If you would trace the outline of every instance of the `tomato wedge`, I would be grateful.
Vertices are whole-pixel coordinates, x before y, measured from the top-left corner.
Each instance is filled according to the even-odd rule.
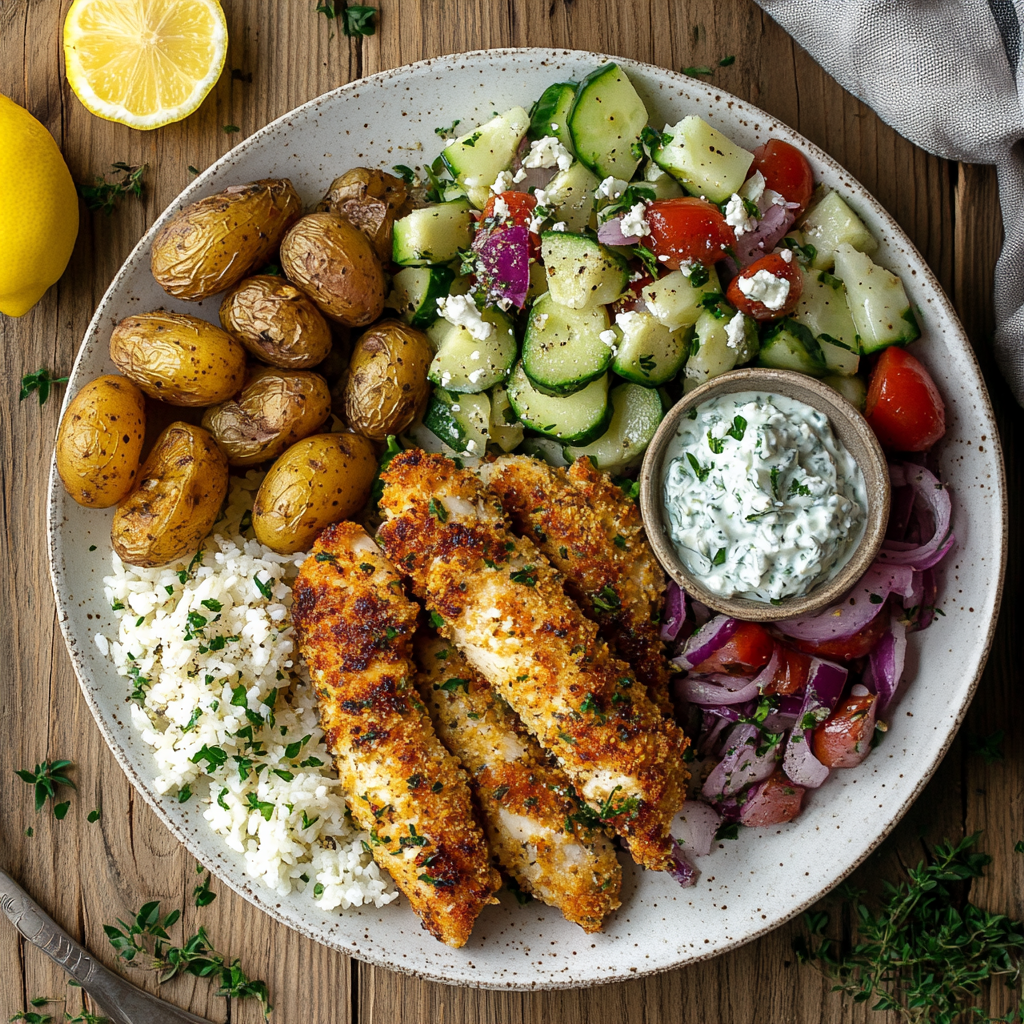
[[[797,265],[792,259],[788,260],[780,253],[771,253],[757,260],[744,269],[729,285],[726,294],[728,302],[741,312],[759,321],[779,319],[788,315],[795,308],[802,292],[803,282]],[[754,288],[765,279],[764,275],[783,280],[789,284],[781,304],[769,306],[755,297],[756,291],[748,295],[744,288]],[[752,282],[742,287],[741,282]],[[769,281],[770,288],[773,283]]]
[[[744,806],[741,813],[741,820],[747,827],[764,827],[792,820],[801,810],[805,789],[791,782],[778,768],[763,784]]]
[[[806,684],[810,669],[810,656],[779,644],[775,647],[780,659],[773,679],[761,690],[765,695],[788,695],[801,691]]]
[[[882,352],[872,373],[865,409],[865,416],[883,447],[899,451],[926,451],[945,434],[944,403],[932,378],[920,361],[901,348],[889,347]]]
[[[877,695],[868,694],[846,698],[836,709],[829,718],[815,728],[813,736],[813,754],[827,768],[851,768],[861,763],[870,751],[870,745],[875,730]]]
[[[766,187],[777,192],[790,202],[799,203],[799,208],[793,211],[798,218],[805,210],[813,192],[813,173],[809,162],[801,151],[789,143],[778,139],[772,139],[755,150],[752,170],[760,171],[765,179]]]
[[[848,661],[865,656],[870,652],[889,628],[889,616],[884,605],[873,620],[861,630],[847,637],[821,641],[810,641],[787,638],[787,642],[799,650],[806,653],[844,661]]]
[[[733,675],[748,675],[753,670],[762,668],[771,658],[775,646],[773,638],[764,628],[754,623],[741,622],[736,631],[725,645],[693,669],[696,673],[721,673]]]
[[[678,269],[682,263],[695,261],[710,264],[725,258],[736,241],[734,233],[719,209],[711,203],[696,197],[685,196],[664,200],[657,200],[648,205],[646,217],[650,228],[650,248],[665,266],[673,270]]]
[[[537,202],[535,196],[522,192],[511,191],[492,196],[487,201],[481,213],[479,222],[481,226],[494,217],[494,209],[497,198],[502,199],[508,208],[508,216],[500,223],[492,223],[482,230],[500,231],[507,227],[516,226],[529,227]],[[530,255],[535,258],[540,254],[540,236],[535,233],[530,233]]]

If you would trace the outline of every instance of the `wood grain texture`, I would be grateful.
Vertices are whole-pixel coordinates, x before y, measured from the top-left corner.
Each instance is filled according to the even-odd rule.
[[[0,90],[26,106],[54,133],[77,181],[85,181],[118,160],[149,165],[145,201],[127,203],[111,217],[86,212],[68,273],[23,320],[0,319],[0,562],[6,570],[0,597],[0,838],[0,861],[62,924],[113,965],[101,926],[154,898],[182,908],[191,905],[195,865],[131,788],[107,750],[78,690],[56,624],[45,559],[45,486],[59,403],[17,402],[20,376],[43,366],[67,372],[95,306],[123,259],[154,218],[190,179],[189,165],[202,169],[260,126],[306,100],[362,75],[442,53],[501,46],[558,46],[603,51],[670,67],[715,65],[715,83],[757,104],[819,144],[873,191],[918,245],[959,310],[986,373],[999,418],[1014,509],[1022,491],[1024,420],[991,362],[991,276],[1001,237],[994,171],[948,164],[913,147],[847,94],[749,0],[382,0],[378,34],[351,42],[315,10],[315,0],[224,0],[231,40],[225,74],[198,113],[182,123],[146,134],[93,118],[76,101],[64,80],[59,33],[68,0],[0,0]],[[270,984],[278,1024],[414,1024],[669,1022],[885,1021],[865,1007],[843,1003],[812,970],[795,965],[790,949],[798,923],[706,964],[627,984],[558,993],[509,994],[446,988],[360,965],[292,933],[214,882],[217,900],[203,911],[186,910],[186,927],[204,922],[216,944]],[[996,860],[973,897],[991,909],[1024,917],[1024,860],[1012,847],[1024,834],[1024,725],[1014,681],[1018,655],[1010,614],[1004,614],[990,663],[963,731],[983,736],[1003,729],[1006,759],[988,766],[959,740],[907,818],[853,881],[871,888],[922,857],[923,844],[984,828],[983,846]],[[67,996],[73,1013],[81,999],[44,957],[0,923],[0,1020],[25,1007],[29,996]],[[12,770],[61,756],[75,759],[78,788],[65,821],[32,812],[29,791]],[[161,995],[215,1021],[256,1022],[256,1007],[227,1005],[207,982],[188,979],[165,985]],[[1012,535],[1004,607],[1010,613],[1024,596],[1024,549]],[[995,992],[990,1012],[1006,1012],[1002,992]],[[85,820],[93,807],[103,807],[99,823]],[[133,969],[130,977],[154,987],[151,978]],[[733,66],[716,68],[725,55],[736,55]]]

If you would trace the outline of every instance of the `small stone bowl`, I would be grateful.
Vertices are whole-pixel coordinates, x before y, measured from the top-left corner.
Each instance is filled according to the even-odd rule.
[[[640,474],[640,505],[649,541],[662,567],[689,595],[713,609],[744,621],[767,622],[814,614],[836,601],[857,582],[877,556],[886,532],[890,507],[890,484],[887,463],[876,436],[858,410],[832,388],[806,375],[782,369],[748,368],[726,373],[691,391],[666,414],[646,452]],[[781,395],[802,402],[827,415],[834,432],[863,471],[867,496],[867,518],[863,535],[841,570],[832,578],[818,583],[806,596],[784,598],[778,605],[740,597],[723,598],[708,590],[680,561],[670,537],[662,484],[664,458],[682,417],[711,398],[742,392],[755,392]]]

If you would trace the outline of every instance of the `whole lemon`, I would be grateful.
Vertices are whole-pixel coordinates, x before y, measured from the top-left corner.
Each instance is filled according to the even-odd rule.
[[[0,180],[18,185],[0,208],[0,250],[5,256],[0,262],[0,313],[17,317],[24,315],[61,276],[70,258],[78,232],[79,212],[76,190],[70,172],[54,139],[44,126],[26,110],[0,93]]]

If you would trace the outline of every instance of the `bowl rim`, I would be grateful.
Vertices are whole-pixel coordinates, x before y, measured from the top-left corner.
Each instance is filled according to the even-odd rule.
[[[877,556],[885,536],[889,516],[891,492],[887,461],[877,438],[861,413],[836,390],[817,380],[795,371],[761,367],[748,367],[729,371],[708,381],[688,393],[665,414],[644,456],[639,478],[641,511],[648,539],[660,564],[674,581],[690,595],[712,609],[738,619],[759,622],[772,622],[816,614],[835,602],[856,585]],[[661,481],[665,455],[682,416],[717,395],[743,393],[748,391],[774,394],[800,401],[827,415],[836,434],[850,432],[863,447],[867,460],[858,462],[864,477],[868,506],[864,533],[837,575],[815,585],[807,595],[784,598],[778,605],[741,597],[725,598],[708,589],[683,563],[668,535]],[[846,429],[836,426],[840,421]]]

